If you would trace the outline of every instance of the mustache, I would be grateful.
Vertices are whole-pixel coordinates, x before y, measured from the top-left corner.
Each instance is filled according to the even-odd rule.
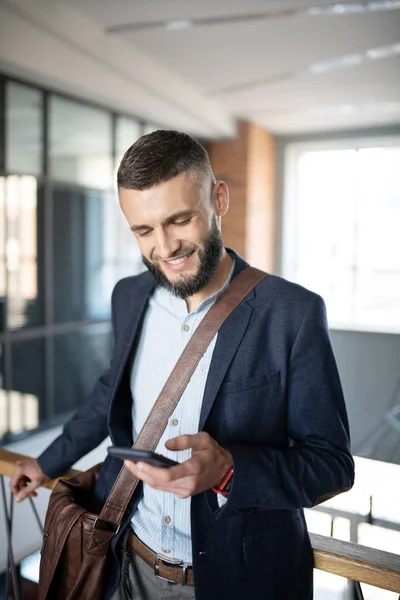
[[[185,242],[173,254],[174,257],[182,256],[182,252],[197,251],[199,260],[198,272],[194,275],[180,278],[175,282],[171,282],[166,275],[162,266],[153,261],[148,259],[142,254],[142,259],[144,264],[155,278],[157,285],[163,287],[178,298],[185,299],[193,295],[206,286],[214,274],[220,260],[223,249],[223,243],[216,219],[214,217],[211,229],[204,243],[204,249],[197,245],[189,242]]]
[[[151,260],[155,262],[161,262],[166,261],[175,260],[182,257],[192,253],[196,251],[198,247],[196,246],[192,246],[185,248],[181,248],[173,253],[170,257],[166,258],[162,258],[162,257],[158,255],[154,255]]]

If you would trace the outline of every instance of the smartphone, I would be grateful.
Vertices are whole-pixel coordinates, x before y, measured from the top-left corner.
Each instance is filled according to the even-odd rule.
[[[116,446],[111,446],[106,449],[110,455],[117,457],[123,460],[129,460],[133,462],[144,462],[160,468],[168,468],[179,464],[179,463],[164,456],[150,451],[141,450],[133,448],[120,447]]]

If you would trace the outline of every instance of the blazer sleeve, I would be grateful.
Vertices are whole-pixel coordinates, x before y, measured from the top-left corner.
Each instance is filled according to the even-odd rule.
[[[354,482],[354,464],[350,451],[349,427],[342,389],[329,335],[324,302],[320,296],[313,295],[300,324],[289,356],[289,373],[287,389],[287,422],[289,441],[287,449],[280,449],[237,445],[228,447],[234,458],[234,476],[226,507],[227,512],[257,507],[263,509],[293,509],[313,506],[351,488]]]
[[[100,444],[108,435],[108,426],[107,421],[108,415],[111,372],[113,361],[112,359],[109,368],[98,379],[91,393],[85,402],[64,426],[63,431],[37,459],[42,471],[51,478],[60,476],[77,461]],[[112,294],[112,323],[115,349],[116,328],[115,324],[117,283]]]

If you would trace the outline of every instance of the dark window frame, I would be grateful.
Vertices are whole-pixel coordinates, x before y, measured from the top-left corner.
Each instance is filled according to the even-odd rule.
[[[53,305],[52,215],[52,191],[54,185],[77,189],[82,191],[94,189],[86,186],[51,178],[49,174],[49,103],[52,95],[76,102],[90,108],[101,109],[111,115],[111,163],[115,166],[117,147],[117,123],[119,117],[131,119],[138,123],[141,136],[147,124],[143,119],[124,111],[115,110],[104,104],[61,91],[55,88],[39,85],[29,79],[23,79],[0,72],[0,177],[24,174],[6,170],[6,88],[8,81],[29,87],[42,93],[42,118],[41,173],[36,177],[38,185],[43,194],[43,236],[44,252],[42,265],[44,281],[44,320],[43,325],[16,330],[9,330],[7,320],[7,294],[2,308],[3,314],[4,330],[0,332],[0,344],[2,348],[3,364],[3,389],[10,392],[12,388],[12,343],[39,339],[43,339],[45,348],[44,365],[45,410],[48,418],[39,424],[38,428],[0,437],[0,446],[17,441],[61,424],[72,415],[71,411],[56,415],[54,409],[54,339],[56,335],[81,332],[93,325],[108,324],[111,332],[110,319],[85,319],[54,324]],[[112,187],[98,191],[114,193]]]

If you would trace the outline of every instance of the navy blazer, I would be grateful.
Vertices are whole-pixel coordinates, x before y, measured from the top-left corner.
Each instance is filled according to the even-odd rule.
[[[225,322],[219,332],[204,393],[199,426],[233,454],[234,476],[227,503],[220,509],[215,493],[209,490],[192,497],[191,512],[195,590],[197,600],[244,600],[310,600],[312,596],[312,551],[302,509],[316,504],[351,487],[354,479],[354,465],[350,452],[348,421],[341,386],[328,332],[324,302],[318,295],[276,276],[268,275],[246,297]],[[129,383],[130,368],[143,316],[156,282],[149,272],[118,281],[112,299],[112,315],[114,346],[111,366],[98,381],[87,401],[65,426],[63,432],[38,459],[43,471],[51,477],[57,476],[110,435],[114,445],[132,446],[132,400]],[[104,597],[108,598],[118,584],[120,572],[117,544],[130,520],[142,493],[139,485],[120,531],[113,541]],[[95,492],[100,502],[105,500],[122,465],[120,460],[108,456],[102,466]],[[234,277],[248,265],[237,254]]]

